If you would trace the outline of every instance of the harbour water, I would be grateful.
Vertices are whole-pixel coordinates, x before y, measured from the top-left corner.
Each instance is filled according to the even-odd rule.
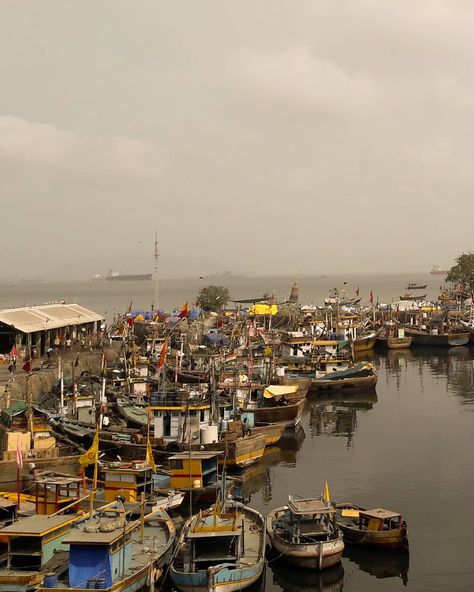
[[[400,590],[405,586],[417,592],[456,591],[472,590],[474,583],[474,561],[471,538],[474,527],[472,505],[474,486],[474,459],[472,453],[474,434],[474,351],[464,347],[441,351],[423,350],[391,351],[384,355],[371,355],[379,373],[377,395],[315,398],[309,399],[302,424],[305,436],[300,448],[293,456],[284,455],[273,463],[270,459],[262,488],[251,495],[251,505],[265,512],[285,503],[289,492],[303,496],[319,495],[328,480],[332,499],[370,507],[382,507],[401,512],[407,521],[410,546],[409,558],[397,552],[375,553],[365,550],[347,548],[343,562],[343,574],[336,571],[322,577],[289,570],[270,564],[267,574],[266,590],[338,590],[363,592]]]
[[[474,349],[463,347],[443,350],[416,349],[370,354],[379,375],[376,396],[359,394],[339,397],[314,397],[308,400],[300,431],[269,451],[260,465],[249,470],[242,492],[252,506],[264,512],[285,503],[289,493],[304,496],[320,495],[327,479],[332,498],[369,507],[382,507],[401,512],[408,523],[409,557],[395,553],[376,554],[365,550],[347,549],[341,569],[319,574],[288,569],[276,562],[269,562],[264,585],[266,591],[318,591],[387,592],[407,588],[417,592],[459,592],[472,590],[474,585],[474,558],[471,539],[474,528],[473,496],[474,486],[474,457],[472,450],[474,435]],[[302,302],[320,303],[331,287],[343,288],[343,281],[352,296],[358,284],[366,302],[371,289],[381,301],[389,302],[401,295],[409,281],[428,282],[428,296],[435,297],[443,278],[413,274],[400,276],[273,278],[250,278],[171,280],[161,282],[161,304],[168,310],[194,298],[200,287],[210,283],[226,284],[235,298],[251,297],[274,291],[277,297],[286,300],[293,280],[300,280]],[[152,283],[89,282],[67,283],[7,283],[0,289],[0,306],[23,305],[55,300],[74,300],[107,316],[114,310],[122,313],[132,300],[134,307],[148,307],[153,293]]]

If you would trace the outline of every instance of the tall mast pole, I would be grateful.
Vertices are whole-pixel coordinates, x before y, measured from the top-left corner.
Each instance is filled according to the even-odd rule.
[[[157,235],[157,231],[155,229],[154,259],[155,257],[154,278],[154,297],[153,302],[155,311],[158,312],[159,308],[159,294],[158,271],[158,261],[159,255]]]

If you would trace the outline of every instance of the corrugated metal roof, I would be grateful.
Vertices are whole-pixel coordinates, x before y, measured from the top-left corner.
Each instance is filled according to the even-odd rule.
[[[24,333],[29,333],[51,329],[61,328],[103,320],[102,316],[77,304],[51,304],[39,306],[0,310],[0,322],[12,327]]]

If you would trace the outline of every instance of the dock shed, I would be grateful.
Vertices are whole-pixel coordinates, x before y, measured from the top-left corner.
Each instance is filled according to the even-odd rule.
[[[43,356],[47,348],[53,345],[57,336],[63,344],[67,335],[73,342],[77,340],[80,334],[89,337],[96,333],[104,319],[102,316],[78,304],[56,303],[45,305],[5,309],[0,309],[0,353],[8,353],[13,346],[28,353],[35,347],[39,355]]]

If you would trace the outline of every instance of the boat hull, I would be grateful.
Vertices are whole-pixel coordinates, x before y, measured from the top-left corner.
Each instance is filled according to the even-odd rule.
[[[363,337],[356,338],[353,342],[353,349],[355,353],[358,353],[371,350],[374,348],[377,337],[376,334],[371,334],[371,335]]]
[[[246,545],[241,556],[212,565],[212,557],[209,558],[212,566],[191,571],[191,565],[185,571],[182,566],[183,557],[180,553],[186,554],[186,544],[190,542],[188,537],[194,517],[188,520],[181,533],[177,551],[171,564],[169,571],[172,582],[181,592],[234,592],[247,588],[259,579],[265,567],[265,524],[263,516],[259,512],[234,501],[226,502],[226,512],[232,507],[239,509],[243,513],[242,528],[246,528],[246,535],[244,539]],[[212,514],[213,508],[200,515],[200,520]],[[257,539],[249,543],[249,536]]]
[[[412,345],[413,339],[410,335],[406,337],[387,337],[387,347],[390,349],[407,349]]]
[[[284,506],[271,512],[267,518],[266,524],[267,534],[273,549],[282,560],[294,566],[305,569],[318,570],[326,569],[340,563],[344,546],[343,538],[341,534],[333,540],[323,541],[307,544],[299,544],[289,543],[278,535],[273,528],[273,521],[279,513],[283,512]]]
[[[245,413],[252,413],[254,416],[254,424],[263,423],[275,423],[286,426],[294,426],[298,425],[303,414],[305,404],[305,400],[304,398],[296,403],[288,405],[262,407],[253,409],[245,409]]]
[[[406,534],[406,529],[387,531],[370,531],[348,526],[338,522],[338,527],[342,530],[345,541],[350,544],[362,545],[381,548],[387,548],[406,549],[408,545]]]
[[[439,334],[430,334],[414,330],[406,329],[405,331],[407,335],[413,337],[413,346],[434,346],[449,347],[466,345],[470,339],[470,332]]]
[[[373,376],[363,377],[348,378],[335,381],[327,379],[314,379],[311,384],[311,391],[328,390],[371,390],[375,389],[377,383],[378,377],[374,374]]]

